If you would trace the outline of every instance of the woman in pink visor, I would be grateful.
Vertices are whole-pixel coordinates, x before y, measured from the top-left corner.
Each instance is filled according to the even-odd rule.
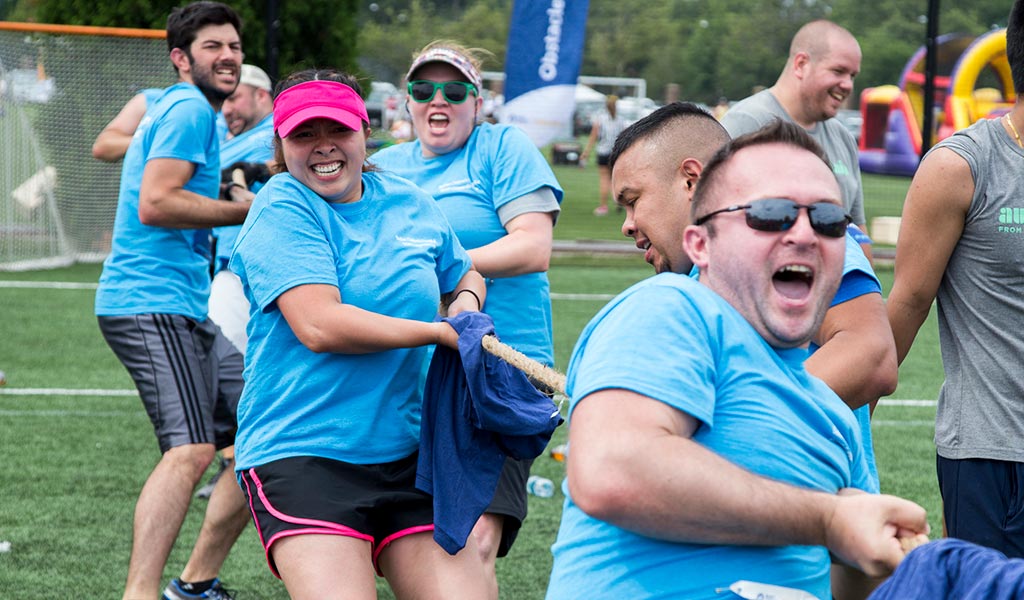
[[[446,323],[433,321],[440,300],[449,304],[448,315],[479,310],[485,298],[485,285],[433,199],[405,179],[367,167],[368,116],[355,78],[333,70],[306,70],[292,75],[279,84],[274,104],[275,152],[278,172],[260,191],[236,244],[230,267],[240,276],[251,305],[244,392],[239,403],[235,465],[271,568],[294,599],[376,598],[375,571],[386,578],[398,598],[482,598],[486,591],[478,554],[472,551],[450,556],[432,540],[432,498],[415,489],[423,365],[428,344],[457,347],[457,333]]]

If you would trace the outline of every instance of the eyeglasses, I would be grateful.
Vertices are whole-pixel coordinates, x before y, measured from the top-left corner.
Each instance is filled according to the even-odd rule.
[[[853,220],[840,205],[823,201],[807,205],[799,204],[789,199],[769,198],[757,200],[745,205],[735,205],[709,213],[695,220],[694,224],[699,226],[705,223],[714,216],[723,213],[745,210],[746,226],[759,231],[772,232],[786,231],[794,225],[799,215],[799,209],[806,209],[813,230],[822,235],[834,238],[843,237],[846,233],[847,225]]]
[[[439,88],[442,92],[444,99],[450,104],[460,104],[466,101],[470,93],[477,94],[476,86],[470,83],[459,81],[438,82],[423,80],[409,81],[407,89],[409,95],[415,102],[422,103],[430,102]]]

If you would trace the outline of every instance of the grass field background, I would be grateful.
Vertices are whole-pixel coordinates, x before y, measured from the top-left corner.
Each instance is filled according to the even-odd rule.
[[[0,598],[21,600],[69,597],[110,598],[119,597],[130,549],[132,514],[139,490],[159,456],[150,425],[125,371],[102,340],[92,313],[94,286],[100,272],[99,265],[78,265],[58,270],[0,274],[0,366],[9,380],[0,392],[0,541],[10,541],[10,552],[0,553]],[[876,410],[873,428],[883,491],[916,500],[929,511],[934,536],[941,532],[932,440],[935,401],[942,378],[934,316],[930,317],[902,369],[899,389]],[[563,369],[580,330],[611,296],[651,273],[637,252],[617,256],[556,256],[551,270],[557,367]],[[530,514],[510,556],[498,562],[502,599],[542,599],[551,565],[550,547],[558,527],[563,498],[559,489],[552,499],[530,497]],[[555,167],[567,194],[555,236],[560,239],[621,240],[619,216],[592,217],[598,187],[594,168]],[[245,599],[286,599],[284,588],[268,571],[254,529],[249,527],[238,542],[221,575]],[[195,538],[206,502],[195,501],[165,572],[165,580],[179,574]],[[561,483],[565,466],[545,455],[536,460],[533,472]],[[887,196],[903,198],[892,186],[906,187],[906,180],[881,181],[876,182]],[[637,352],[649,353],[652,369],[659,366],[658,351],[637,340]],[[878,267],[886,292],[891,284],[891,267]],[[869,214],[892,214],[887,206],[869,205]],[[551,444],[564,442],[566,429],[558,430]],[[380,585],[382,599],[391,597],[386,585]]]

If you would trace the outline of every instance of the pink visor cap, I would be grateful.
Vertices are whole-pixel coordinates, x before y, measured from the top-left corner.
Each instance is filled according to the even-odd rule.
[[[364,101],[351,87],[336,81],[315,80],[302,83],[288,88],[279,94],[274,101],[274,130],[280,137],[286,137],[298,126],[306,121],[316,118],[326,118],[340,123],[356,131],[362,130],[364,123],[368,124],[369,120]]]

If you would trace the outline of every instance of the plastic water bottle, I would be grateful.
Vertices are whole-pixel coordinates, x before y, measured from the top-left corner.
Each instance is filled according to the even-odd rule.
[[[559,444],[551,449],[549,454],[551,458],[555,460],[560,462],[564,462],[568,454],[568,444]]]
[[[549,498],[553,496],[554,492],[554,483],[550,480],[540,476],[532,475],[528,478],[527,485],[527,489],[529,493],[535,496],[543,498]]]

